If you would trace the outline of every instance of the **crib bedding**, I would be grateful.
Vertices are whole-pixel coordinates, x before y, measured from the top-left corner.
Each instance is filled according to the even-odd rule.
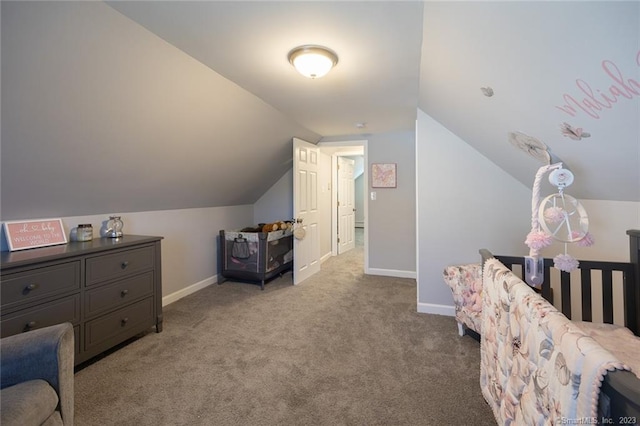
[[[618,325],[577,321],[573,321],[576,325],[622,362],[629,367],[632,372],[640,379],[640,337],[635,336],[628,328]]]
[[[480,263],[467,264],[446,266],[443,276],[445,282],[450,288],[453,294],[456,320],[464,326],[481,334],[482,330],[482,267]],[[640,337],[635,336],[632,331],[623,326],[611,324],[580,321],[571,321],[617,358],[629,367],[632,372],[640,379]]]
[[[499,424],[556,425],[564,420],[596,417],[601,383],[608,370],[630,370],[625,364],[600,345],[533,290],[498,260],[490,259],[484,264],[483,283],[481,358],[481,386],[483,395],[491,407]]]

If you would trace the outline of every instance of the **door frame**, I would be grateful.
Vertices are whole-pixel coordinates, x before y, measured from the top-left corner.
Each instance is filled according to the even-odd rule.
[[[337,244],[337,249],[338,255],[355,248],[355,179],[354,174],[356,161],[354,160],[354,156],[348,156],[340,154],[336,157],[338,168],[336,172],[337,179],[335,188],[336,188],[338,203],[336,207],[336,223],[339,225],[336,234],[338,239]],[[351,234],[352,238],[349,244],[349,248],[344,251],[348,238],[343,241],[340,239],[350,233],[339,227],[344,217],[342,210],[346,207],[350,207],[353,209],[350,214],[353,219]],[[340,168],[341,162],[343,166],[347,164],[351,167],[351,175],[350,182],[345,189],[343,170]],[[345,200],[344,193],[345,190],[351,190],[351,205],[340,205],[340,199]],[[358,155],[357,157],[363,158],[363,155]]]
[[[321,151],[331,155],[331,215],[331,242],[332,256],[336,256],[338,251],[337,234],[337,203],[338,199],[337,188],[337,156],[363,156],[364,160],[363,183],[365,192],[364,203],[364,272],[369,274],[369,223],[368,219],[369,199],[369,173],[368,150],[368,140],[353,140],[351,141],[329,142],[320,142],[317,144]]]

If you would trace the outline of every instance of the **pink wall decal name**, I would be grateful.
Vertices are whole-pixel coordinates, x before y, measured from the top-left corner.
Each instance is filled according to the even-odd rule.
[[[596,120],[600,118],[600,112],[606,109],[610,109],[622,98],[631,100],[635,97],[640,96],[640,83],[636,80],[629,78],[625,78],[622,72],[615,63],[609,60],[602,60],[602,67],[605,73],[613,83],[609,87],[603,91],[598,89],[594,91],[587,81],[580,79],[576,79],[576,87],[586,96],[579,100],[567,93],[563,94],[564,105],[555,107],[574,118],[581,112]],[[640,50],[636,55],[636,64],[640,67]]]

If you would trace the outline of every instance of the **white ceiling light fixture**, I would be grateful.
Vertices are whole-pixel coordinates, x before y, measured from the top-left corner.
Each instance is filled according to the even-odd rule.
[[[304,45],[295,48],[290,51],[288,55],[289,62],[304,76],[312,79],[319,78],[327,74],[338,62],[338,57],[336,53],[326,47],[315,45]]]

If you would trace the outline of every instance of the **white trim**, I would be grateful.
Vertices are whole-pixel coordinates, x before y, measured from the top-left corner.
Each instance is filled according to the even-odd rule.
[[[200,290],[218,282],[218,275],[213,276],[175,292],[162,298],[162,306],[164,307]]]
[[[338,256],[337,228],[338,224],[337,217],[338,190],[337,192],[338,178],[338,156],[334,153],[331,157],[331,179],[332,183],[331,190],[331,238],[332,256]]]
[[[451,305],[441,305],[429,303],[418,303],[417,308],[417,312],[422,313],[450,316],[455,317],[455,307]]]
[[[415,214],[416,220],[415,224],[416,228],[416,256],[415,260],[416,264],[416,301],[418,308],[418,312],[422,312],[420,310],[421,301],[420,303],[420,258],[420,217],[419,206],[420,204],[419,193],[420,195],[419,186],[420,181],[419,176],[419,148],[418,119],[416,119],[415,126],[415,137],[414,141],[415,151],[415,187],[416,191],[415,193],[416,207]]]
[[[320,260],[321,263],[323,263],[330,258],[334,256],[333,255],[332,252],[328,252],[328,253],[322,256]]]
[[[363,155],[364,159],[363,182],[364,187],[368,188],[369,177],[368,140],[346,140],[348,141],[324,142],[318,142],[317,146],[321,148],[321,152],[325,153],[332,156],[332,200],[331,213],[332,223],[331,227],[332,243],[332,252],[337,256],[337,226],[336,222],[337,218],[336,210],[337,200],[337,196],[335,192],[336,185],[333,179],[337,179],[336,165],[338,155]],[[369,231],[368,220],[369,198],[365,195],[364,200],[364,270],[365,274],[369,273]],[[361,148],[363,152],[359,152]]]
[[[371,275],[384,276],[404,278],[409,278],[416,279],[416,271],[407,271],[387,269],[373,268],[369,268],[365,273]]]

